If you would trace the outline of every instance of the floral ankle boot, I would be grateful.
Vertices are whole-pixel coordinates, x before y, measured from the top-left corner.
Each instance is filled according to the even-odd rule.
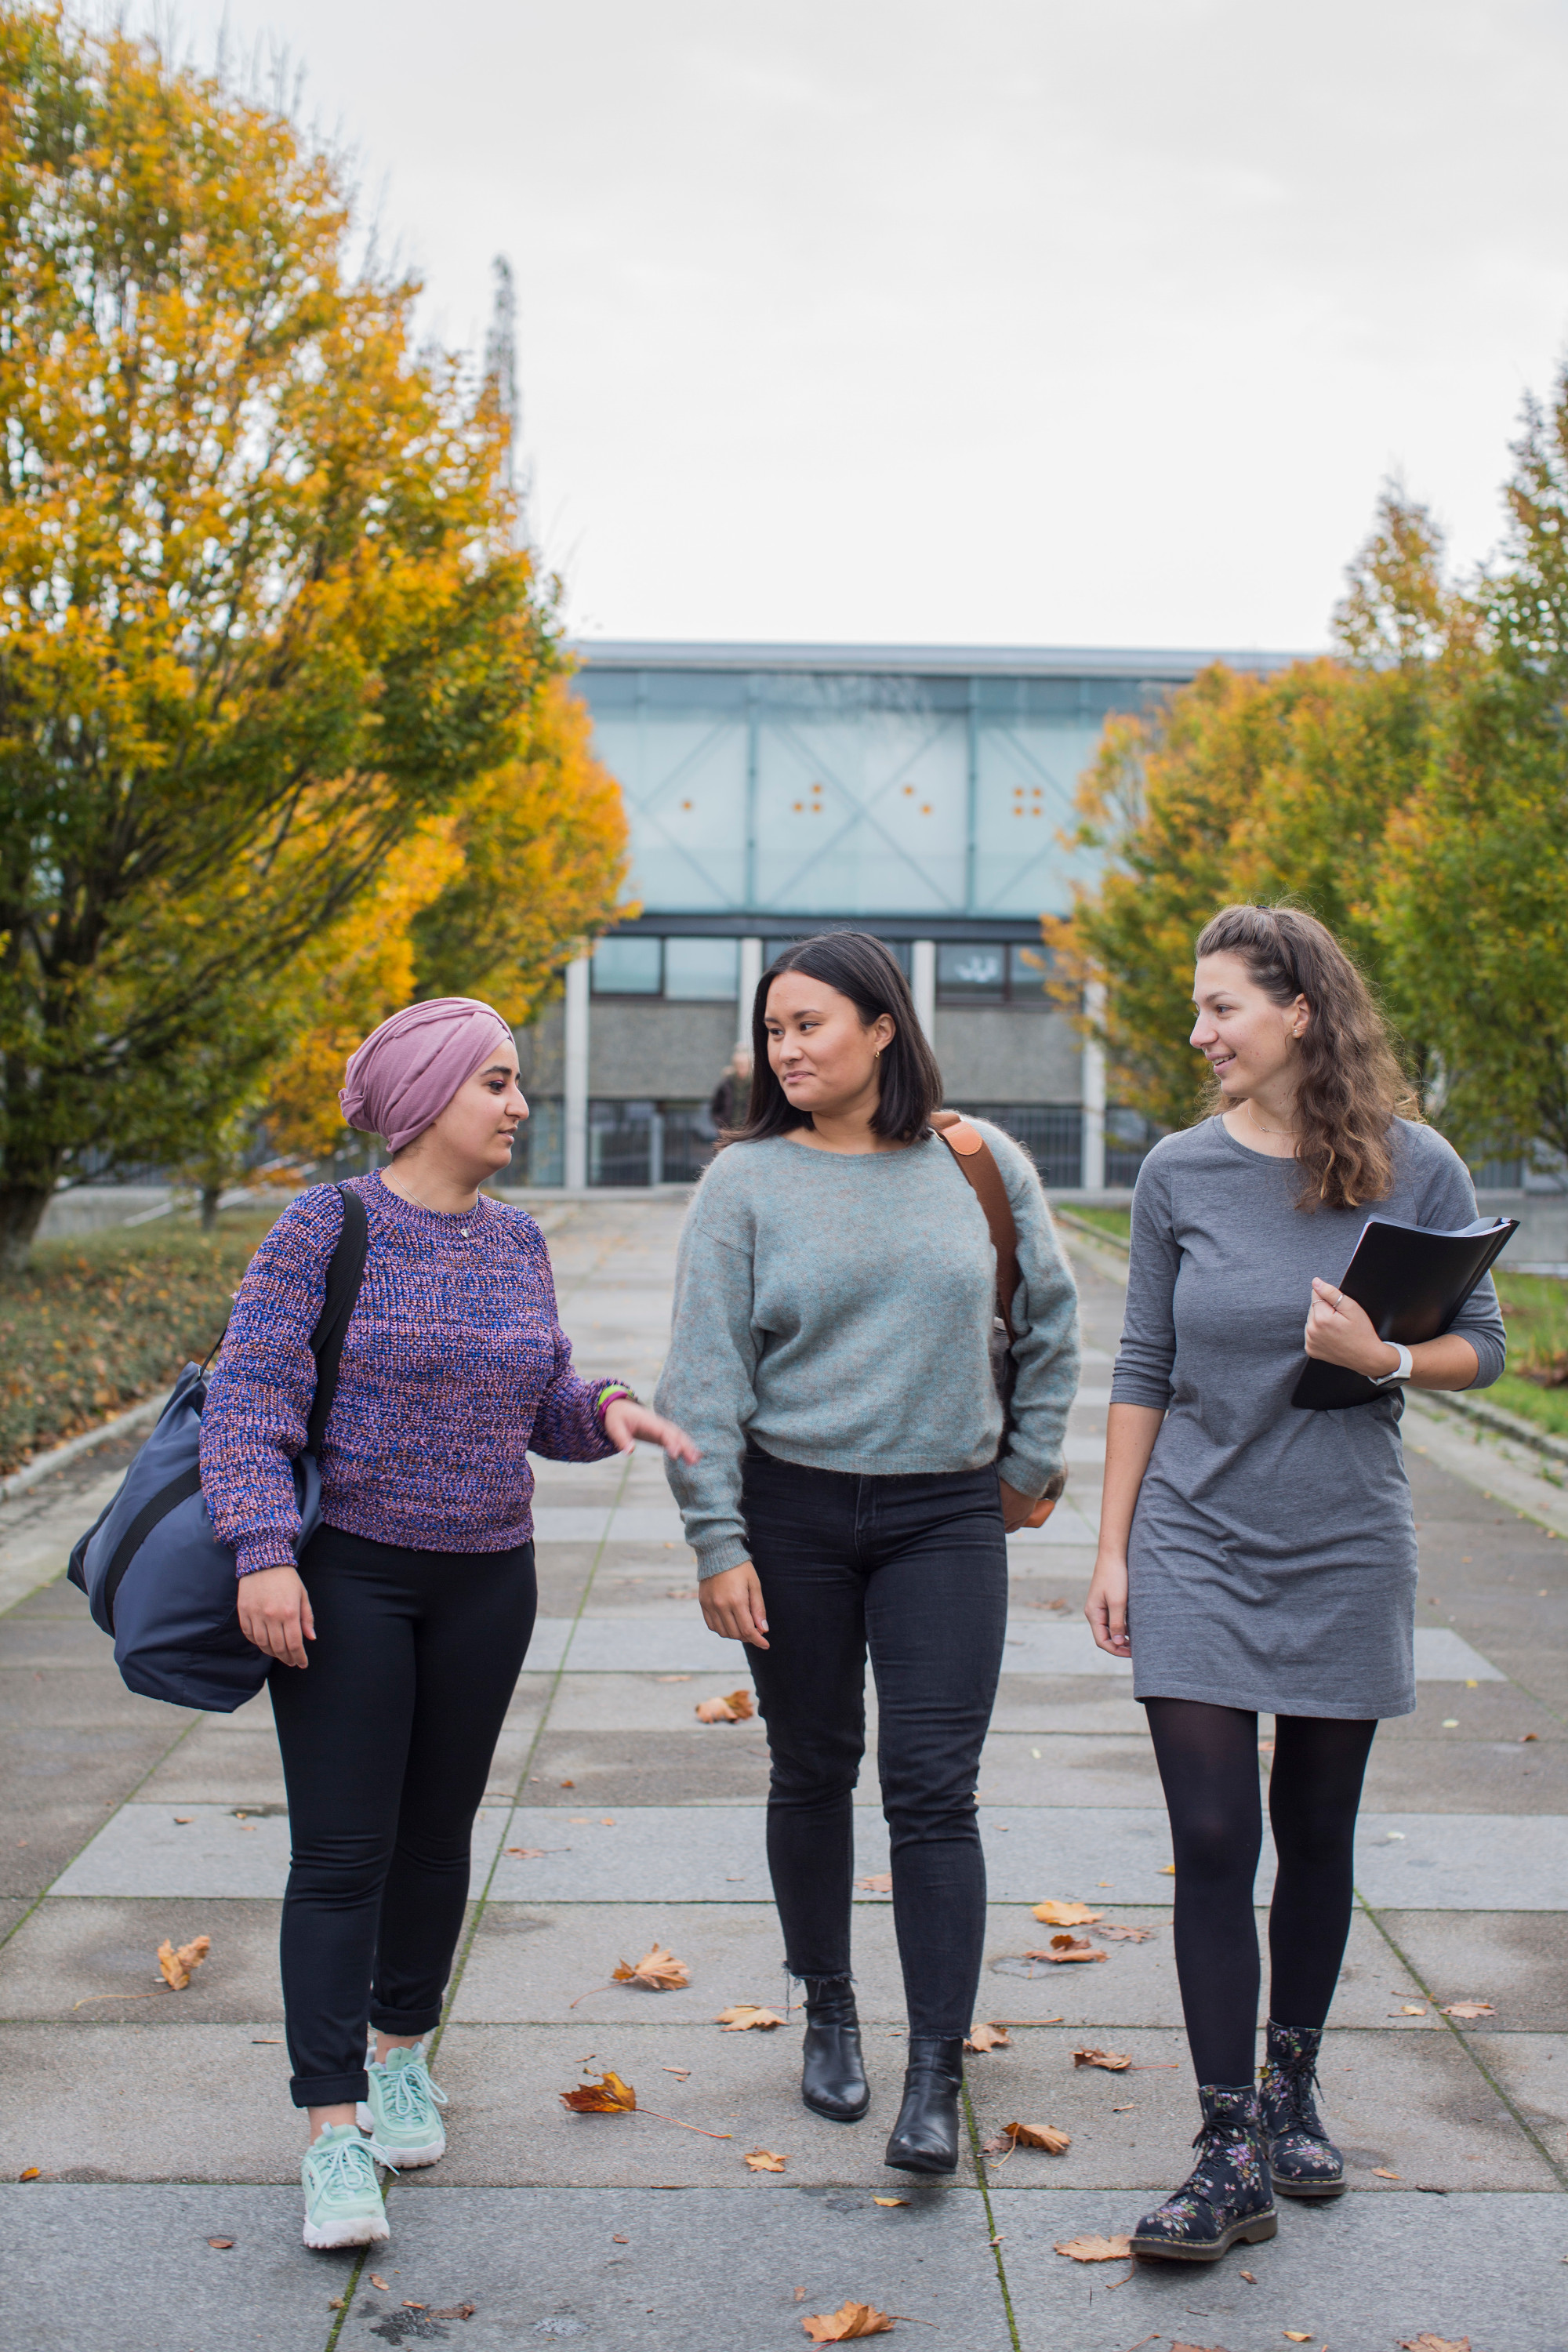
[[[1198,2163],[1182,2188],[1140,2221],[1130,2241],[1132,2253],[1204,2263],[1216,2261],[1238,2240],[1252,2244],[1274,2238],[1278,2224],[1271,2194],[1270,2168],[1260,2131],[1258,2095],[1250,2086],[1200,2085],[1199,2094],[1204,2120],[1194,2144],[1199,2148]]]
[[[1325,2132],[1313,2095],[1322,2029],[1286,2027],[1269,2019],[1267,2030],[1267,2055],[1260,2073],[1259,2112],[1275,2189],[1279,2193],[1300,2198],[1331,2198],[1344,2192],[1344,2160]]]

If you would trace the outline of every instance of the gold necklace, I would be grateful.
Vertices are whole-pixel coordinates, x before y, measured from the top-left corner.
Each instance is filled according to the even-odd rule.
[[[1257,1117],[1250,1097],[1245,1104],[1249,1120],[1259,1132],[1277,1139],[1289,1138],[1290,1133],[1289,1129],[1277,1129],[1269,1128]]]

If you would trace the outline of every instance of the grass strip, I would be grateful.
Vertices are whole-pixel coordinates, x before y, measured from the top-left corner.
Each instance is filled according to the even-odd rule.
[[[212,1233],[170,1220],[153,1227],[121,1228],[38,1244],[27,1267],[0,1280],[0,1475],[20,1468],[37,1453],[91,1428],[173,1381],[185,1361],[203,1360],[225,1326],[234,1289],[275,1217],[269,1213],[247,1211],[226,1216]]]

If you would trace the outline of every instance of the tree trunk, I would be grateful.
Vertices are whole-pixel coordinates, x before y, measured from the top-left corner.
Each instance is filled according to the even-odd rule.
[[[0,1177],[0,1273],[21,1272],[27,1265],[35,1234],[51,1198],[52,1186],[43,1183],[31,1183],[19,1180],[8,1181]]]
[[[200,1224],[203,1232],[211,1232],[216,1228],[222,1187],[218,1184],[203,1184],[200,1192]]]

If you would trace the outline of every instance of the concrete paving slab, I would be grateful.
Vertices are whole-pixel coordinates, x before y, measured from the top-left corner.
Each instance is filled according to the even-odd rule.
[[[131,2188],[38,2182],[0,2189],[6,2249],[5,2339],[9,2352],[58,2352],[62,2344],[124,2352],[321,2352],[335,2315],[328,2305],[347,2288],[356,2250],[309,2253],[300,2242],[300,2190],[184,2185]],[[210,2246],[213,2236],[233,2241],[226,2251]]]
[[[1515,2031],[1568,2032],[1568,1919],[1561,1913],[1383,1912],[1379,1921],[1440,2004],[1459,2000],[1485,2000],[1494,2004],[1497,2026]]]
[[[1327,2036],[1320,2071],[1323,2116],[1357,2189],[1379,2190],[1387,2186],[1509,2189],[1552,2188],[1554,2174],[1454,2036],[1447,2032],[1404,2035],[1345,2028]],[[1168,2189],[1186,2176],[1198,2109],[1184,2036],[1175,2030],[1131,2029],[1100,2045],[1131,2057],[1133,2068],[1121,2074],[1073,2064],[1073,2049],[1084,2037],[1069,2029],[1033,2028],[1014,2032],[1012,2048],[966,2061],[966,2081],[983,2142],[1013,2118],[1068,2130],[1074,2145],[1060,2158],[1021,2149],[1005,2168],[1016,2177],[1027,2158],[1029,2176],[1056,2184]],[[1381,2181],[1376,2167],[1402,2177],[1399,2184]]]
[[[769,1778],[765,1738],[754,1722],[710,1727],[726,1738],[704,1741],[700,1725],[665,1733],[630,1730],[546,1733],[540,1741],[527,1792],[529,1801],[569,1811],[590,1806],[599,1811],[662,1805],[763,1804]],[[698,1686],[711,1690],[711,1680]]]
[[[1006,1805],[1046,1801],[1054,1805],[1088,1806],[1161,1803],[1162,1790],[1152,1745],[1145,1734],[1109,1738],[1045,1733],[1034,1735],[993,1731],[983,1748],[978,1792],[982,1800]]]
[[[47,2179],[149,2181],[171,2179],[294,2183],[296,2197],[305,2122],[289,2103],[288,2058],[279,2025],[265,2014],[260,2021],[209,2024],[18,2022],[0,2026],[0,2174],[13,2181],[26,2167],[37,2165]]]
[[[1510,2098],[1526,2124],[1533,2130],[1568,2181],[1568,2032],[1496,2032],[1484,2021],[1484,2031],[1467,2025],[1463,2033],[1498,2084]]]
[[[1277,2239],[1234,2253],[1211,2270],[1178,2263],[1081,2265],[1056,2255],[1054,2246],[1080,2234],[1128,2229],[1141,2210],[1137,2197],[1014,2185],[991,2190],[1022,2352],[1119,2352],[1146,2337],[1253,2351],[1283,2347],[1286,2328],[1310,2332],[1313,2343],[1354,2352],[1393,2352],[1394,2344],[1428,2333],[1453,2344],[1468,2337],[1480,2352],[1564,2352],[1562,2198],[1526,2192],[1510,2196],[1500,2212],[1496,2200],[1458,2191],[1443,2198],[1400,2192],[1281,2207]],[[1240,2279],[1244,2267],[1255,2273],[1256,2287]]]
[[[1448,1737],[1445,1739],[1374,1742],[1363,1801],[1380,1811],[1417,1811],[1437,1814],[1453,1811],[1568,1813],[1568,1739],[1522,1743]]]
[[[1363,1814],[1356,1843],[1356,1885],[1362,1899],[1373,1909],[1562,1910],[1568,1884],[1568,1816],[1400,1812]]]
[[[1010,2340],[982,2201],[976,2191],[907,2184],[908,2206],[889,2210],[875,2208],[868,2194],[803,2188],[761,2175],[732,2185],[644,2195],[615,2189],[514,2190],[398,2186],[388,2201],[393,2232],[382,2294],[363,2284],[339,2338],[341,2352],[384,2352],[384,2345],[437,2340],[411,2333],[405,2304],[414,2298],[439,2310],[473,2301],[474,2317],[441,2331],[467,2352],[513,2352],[513,2347],[577,2340],[599,2352],[791,2352],[803,2344],[801,2313],[835,2311],[852,2296],[923,2322],[918,2340],[957,2352],[1008,2352]]]
[[[281,2017],[278,1954],[279,1904],[274,1900],[230,1900],[216,1907],[205,1897],[131,1901],[51,1897],[38,1905],[0,1951],[0,2018],[79,2020],[88,2022],[194,2023]],[[213,1948],[184,1992],[171,1992],[161,1977],[155,1954],[164,1937],[179,1947],[205,1933]]]
[[[289,1823],[282,1812],[239,1818],[246,1809],[195,1803],[179,1808],[188,1818],[181,1822],[169,1803],[135,1803],[123,1805],[53,1885],[56,1896],[163,1897],[282,1897],[289,1866]],[[509,1819],[506,1807],[481,1808],[474,1829],[472,1892],[479,1892]]]
[[[1126,1734],[1148,1738],[1145,1708],[1131,1698],[1130,1684],[1111,1685],[1098,1678],[1028,1676],[1005,1671],[1001,1677],[992,1720],[992,1732]]]
[[[1451,1628],[1416,1626],[1414,1640],[1415,1671],[1417,1681],[1501,1682],[1507,1677]]]
[[[742,1645],[709,1632],[695,1603],[686,1603],[667,1622],[649,1622],[622,1616],[539,1620],[529,1651],[531,1671],[564,1669],[571,1674],[694,1672],[728,1676],[719,1686],[727,1689],[749,1678]]]

